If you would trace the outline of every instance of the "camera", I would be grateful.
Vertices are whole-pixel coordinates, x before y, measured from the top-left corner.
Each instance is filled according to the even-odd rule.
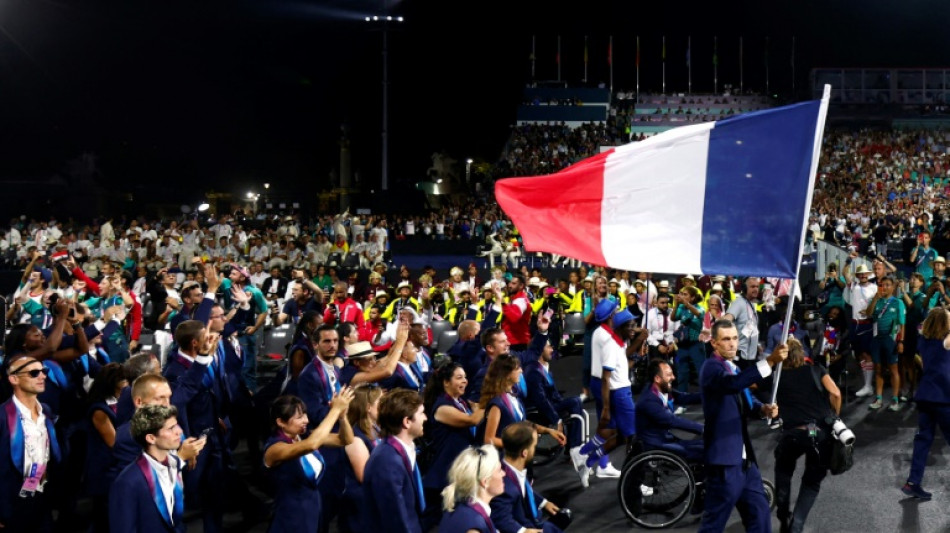
[[[852,445],[855,440],[855,435],[844,423],[841,419],[835,418],[831,420],[831,428],[832,436],[838,440],[843,444],[848,445]]]

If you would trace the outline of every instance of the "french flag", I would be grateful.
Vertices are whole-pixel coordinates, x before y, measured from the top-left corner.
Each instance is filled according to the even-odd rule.
[[[726,118],[720,121],[675,128],[645,140],[617,147],[579,162],[553,175],[498,180],[495,186],[496,199],[522,235],[526,250],[560,254],[594,264],[627,270],[666,273],[725,274],[796,278],[817,168],[830,88],[826,86],[824,99]]]

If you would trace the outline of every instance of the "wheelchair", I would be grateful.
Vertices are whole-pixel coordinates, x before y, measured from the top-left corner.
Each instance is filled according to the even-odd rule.
[[[539,434],[534,457],[532,461],[532,466],[543,466],[551,463],[559,457],[567,453],[566,446],[561,445],[556,439],[549,435],[545,434]],[[571,415],[571,419],[579,422],[581,429],[581,443],[586,442],[589,438],[589,429],[590,427],[589,416],[586,410],[582,410],[582,415]],[[536,424],[551,427],[545,417],[535,407],[528,407],[526,410],[526,419]]]
[[[703,467],[701,463],[691,464],[673,452],[657,449],[643,451],[641,443],[634,443],[625,461],[618,484],[618,494],[622,508],[627,517],[639,527],[647,529],[659,529],[672,527],[695,508],[701,511],[704,496]],[[771,509],[775,508],[775,488],[772,482],[763,478],[763,487]]]

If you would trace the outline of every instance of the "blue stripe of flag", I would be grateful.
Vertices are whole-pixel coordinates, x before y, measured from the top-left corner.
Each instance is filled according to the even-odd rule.
[[[800,257],[800,244],[809,192],[809,182],[820,101],[811,101],[777,109],[757,112],[717,121],[710,133],[706,178],[701,253],[701,265],[703,273],[715,273],[795,278]]]

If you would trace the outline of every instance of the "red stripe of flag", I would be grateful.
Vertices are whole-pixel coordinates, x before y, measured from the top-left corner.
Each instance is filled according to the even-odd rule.
[[[557,173],[545,176],[501,179],[495,184],[495,196],[502,209],[508,214],[523,237],[526,250],[553,253],[583,260],[598,265],[606,265],[601,244],[601,205],[603,200],[604,166],[610,150],[584,160]]]

